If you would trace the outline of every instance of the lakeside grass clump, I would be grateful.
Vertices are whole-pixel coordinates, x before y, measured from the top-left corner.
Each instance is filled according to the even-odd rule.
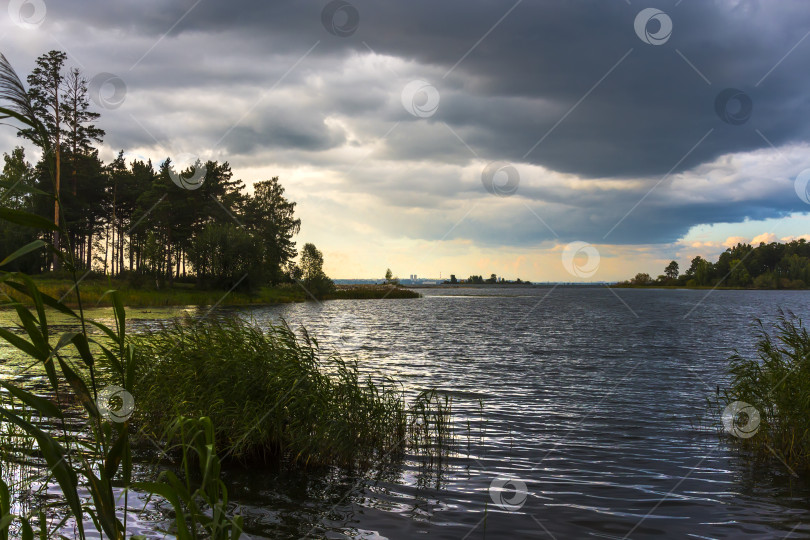
[[[390,285],[356,285],[352,286],[340,286],[327,296],[326,299],[403,299],[422,298],[421,294],[412,290],[398,286]]]
[[[409,410],[399,387],[389,378],[377,383],[360,375],[356,360],[346,360],[334,351],[325,352],[304,329],[298,335],[286,324],[272,325],[265,329],[245,320],[234,317],[199,321],[177,320],[164,327],[133,339],[138,356],[138,381],[134,388],[136,407],[135,423],[142,434],[158,440],[177,416],[210,418],[224,455],[243,462],[262,461],[285,458],[304,465],[360,465],[398,455],[411,441],[428,450],[445,446],[449,435],[449,405],[432,392],[422,393]]]
[[[759,331],[755,357],[749,358],[735,352],[730,358],[731,385],[719,395],[718,403],[723,412],[726,431],[732,434],[741,448],[756,459],[777,459],[795,471],[810,473],[810,336],[801,319],[792,314],[781,313],[771,333],[758,319]]]

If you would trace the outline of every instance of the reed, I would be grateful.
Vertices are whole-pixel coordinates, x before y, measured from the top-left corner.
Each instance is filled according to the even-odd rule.
[[[315,339],[303,328],[297,335],[286,323],[265,328],[236,317],[202,320],[176,320],[162,328],[133,338],[134,349],[138,351],[139,381],[133,389],[138,404],[136,420],[143,435],[157,438],[177,416],[210,418],[227,457],[243,461],[289,459],[302,465],[365,465],[399,454],[407,445],[425,450],[427,446],[448,445],[450,420],[449,403],[437,409],[435,393],[421,393],[408,408],[398,383],[388,378],[361,378],[356,359],[346,359],[336,352],[322,350]],[[419,418],[424,428],[412,429]]]
[[[718,395],[717,403],[724,413],[726,430],[737,437],[731,437],[748,455],[786,464],[794,472],[810,473],[810,336],[801,319],[792,314],[781,313],[772,330],[767,329],[761,321],[757,321],[759,336],[754,355],[748,358],[736,351],[730,358],[731,384]]]
[[[422,298],[421,294],[415,291],[400,287],[386,285],[382,286],[363,285],[357,286],[346,286],[337,288],[324,299],[405,299]]]

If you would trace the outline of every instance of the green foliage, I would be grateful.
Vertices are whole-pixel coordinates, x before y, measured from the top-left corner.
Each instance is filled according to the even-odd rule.
[[[739,287],[745,287],[752,283],[752,279],[748,271],[740,259],[733,259],[730,264],[730,268],[728,282],[729,285]]]
[[[97,267],[115,276],[126,270],[166,282],[188,275],[205,274],[200,281],[221,285],[234,279],[226,272],[212,277],[209,268],[195,268],[190,258],[192,248],[206,242],[197,238],[210,224],[236,224],[252,238],[240,258],[258,259],[243,286],[290,282],[289,266],[297,254],[292,237],[300,231],[300,220],[294,217],[295,203],[287,200],[277,177],[254,184],[253,194],[247,193],[243,181],[233,178],[229,163],[199,160],[182,171],[168,157],[155,167],[151,161],[135,160],[127,163],[123,151],[108,165],[99,160],[97,147],[106,133],[95,125],[100,115],[90,109],[87,80],[78,68],[66,69],[67,53],[54,50],[38,57],[26,88],[4,56],[0,60],[0,98],[9,106],[0,108],[0,119],[12,119],[20,123],[18,133],[39,147],[42,158],[35,166],[8,168],[0,180],[0,203],[13,190],[9,204],[24,205],[26,211],[54,223],[57,214],[66,231],[51,234],[58,250],[62,241],[65,255],[54,259],[53,270],[57,270],[63,260],[84,271]],[[35,239],[10,223],[0,223],[0,247],[12,246],[9,252]],[[50,266],[42,252],[17,262],[18,269],[33,273],[47,270]],[[194,175],[202,180],[191,186],[180,180]],[[21,162],[16,150],[6,159]],[[23,175],[27,181],[15,181]]]
[[[400,390],[389,378],[378,382],[360,377],[356,361],[346,360],[334,351],[324,351],[304,329],[299,336],[286,325],[271,325],[265,331],[237,317],[199,322],[177,320],[170,326],[133,339],[139,355],[139,382],[134,392],[138,402],[137,419],[144,433],[157,438],[178,416],[189,417],[207,416],[212,420],[217,438],[233,458],[246,461],[288,458],[304,464],[347,464],[366,463],[397,451],[406,440],[408,414]],[[432,424],[448,429],[443,420]]]
[[[629,282],[633,285],[647,285],[652,284],[652,279],[649,274],[645,273],[639,273]]]
[[[64,52],[53,50],[36,58],[35,67],[27,79],[29,85],[28,96],[32,105],[33,117],[41,121],[48,133],[51,144],[55,145],[64,128],[62,119],[63,109],[57,106],[59,99],[63,97],[63,84],[65,77],[63,73],[63,67],[68,55]],[[42,147],[42,142],[34,129],[22,130],[21,135],[33,141],[38,146]]]
[[[318,299],[323,298],[332,293],[335,289],[334,284],[326,275],[323,269],[324,260],[322,252],[316,248],[314,244],[310,243],[306,243],[303,247],[299,264],[304,288],[313,296]]]
[[[693,279],[697,285],[710,285],[711,276],[713,271],[713,264],[699,256],[693,259],[689,268],[686,273],[686,277]]]
[[[354,286],[346,287],[337,288],[325,298],[328,299],[402,299],[421,298],[422,294],[405,288],[392,286]]]
[[[40,363],[46,372],[50,395],[56,396],[56,403],[9,383],[2,383],[4,389],[47,423],[41,425],[6,403],[0,404],[0,414],[5,430],[10,425],[34,442],[51,476],[61,489],[63,502],[75,520],[79,538],[86,538],[84,514],[88,515],[96,528],[110,538],[123,538],[126,534],[125,522],[119,518],[112,487],[120,485],[126,490],[132,488],[132,453],[130,447],[128,422],[113,422],[101,412],[97,404],[99,375],[94,350],[100,352],[108,371],[108,380],[130,392],[134,387],[137,355],[126,338],[126,314],[119,296],[114,290],[108,293],[113,308],[114,326],[86,319],[81,311],[75,312],[54,298],[43,294],[25,274],[0,272],[0,280],[19,293],[27,295],[34,306],[33,311],[19,303],[9,304],[17,311],[24,337],[0,328],[0,338]],[[197,491],[189,491],[191,480],[187,478],[185,492],[177,478],[167,476],[155,483],[142,485],[171,500],[178,498],[185,503],[185,514],[177,514],[178,530],[183,530],[180,515],[191,515],[194,528],[198,523],[215,538],[238,538],[242,524],[226,517],[227,493],[221,489],[218,462],[213,459],[213,430],[205,428],[203,449],[197,436],[179,441],[185,455],[192,448],[203,460],[204,482]],[[74,318],[82,332],[63,332],[55,344],[51,338],[53,331],[48,323],[46,306]],[[74,403],[82,404],[84,412],[81,421],[90,438],[67,429],[65,422],[68,411]],[[8,513],[9,498],[4,483],[0,487],[0,529],[8,530],[15,518]],[[41,537],[48,537],[57,532],[48,530],[41,508],[37,510]],[[33,531],[30,516],[19,516],[21,531]],[[83,504],[78,493],[85,488],[92,498],[92,505]],[[100,336],[92,336],[87,332],[88,326],[100,331]],[[196,529],[190,529],[188,538],[197,537]],[[196,501],[202,497],[206,504],[204,509]],[[57,426],[53,431],[42,429],[48,425]],[[213,507],[213,518],[208,514]]]
[[[57,404],[9,384],[4,384],[5,389],[32,409],[42,418],[50,418],[60,427],[57,434],[51,434],[6,406],[0,406],[0,415],[4,421],[13,424],[33,438],[77,523],[80,538],[86,537],[81,520],[85,511],[78,493],[80,484],[85,483],[95,505],[88,513],[96,524],[110,537],[117,538],[123,535],[124,527],[116,515],[112,494],[112,479],[118,475],[126,487],[131,481],[131,458],[127,448],[128,431],[125,424],[112,424],[103,418],[95,405],[96,393],[96,363],[89,347],[90,342],[96,344],[115,361],[111,365],[116,376],[124,387],[131,383],[127,376],[132,371],[124,351],[123,307],[115,308],[116,320],[121,323],[113,330],[100,323],[88,321],[54,299],[41,294],[32,281],[23,274],[1,273],[4,282],[29,296],[36,308],[33,312],[19,304],[13,304],[28,339],[3,330],[0,338],[41,363],[46,371],[50,392],[57,396]],[[45,310],[46,305],[74,318],[85,328],[90,323],[111,338],[113,344],[118,344],[119,357],[98,340],[88,337],[86,330],[82,333],[64,332],[54,346],[49,339],[51,333]],[[74,400],[84,405],[86,426],[93,435],[90,443],[80,440],[65,428],[64,418],[69,405],[64,399],[65,387],[72,389]],[[70,455],[80,449],[79,458]],[[70,357],[82,359],[78,365]]]
[[[259,277],[264,271],[262,254],[260,244],[251,234],[236,225],[227,223],[221,224],[210,223],[192,239],[188,254],[189,261],[197,269],[200,285],[228,290],[241,285],[246,288],[259,281]]]
[[[668,264],[663,275],[658,280],[641,283],[635,278],[619,285],[666,285],[696,287],[724,287],[770,289],[805,289],[810,281],[810,245],[804,238],[786,243],[773,242],[769,244],[761,243],[756,248],[746,244],[740,244],[728,249],[719,256],[717,262],[713,263],[699,256],[693,258],[685,274],[679,275],[677,262],[673,261]]]
[[[16,147],[11,154],[5,154],[3,171],[0,175],[0,206],[10,210],[30,212],[34,211],[34,168],[26,161],[23,147]],[[10,223],[0,226],[0,253],[8,254],[15,251],[22,246],[27,245],[39,238],[38,232],[27,227]],[[13,271],[40,272],[45,263],[43,250],[15,260],[13,264],[6,266],[6,270]]]
[[[202,530],[204,538],[227,540],[239,538],[242,532],[243,522],[241,516],[229,517],[227,488],[220,478],[221,466],[217,452],[213,425],[208,418],[190,419],[181,417],[173,421],[163,439],[177,442],[176,446],[168,448],[169,452],[177,451],[181,456],[180,468],[183,473],[180,478],[172,471],[162,471],[157,482],[135,482],[134,488],[159,495],[169,501],[175,513],[174,528],[165,532],[174,535],[180,540],[197,539]]]
[[[97,298],[110,304],[113,323],[109,325],[84,317],[82,285],[76,270],[91,267],[94,235],[103,235],[104,271],[129,268],[170,282],[178,277],[197,233],[216,220],[232,219],[231,210],[250,223],[247,233],[255,243],[259,231],[271,231],[274,251],[261,247],[262,262],[285,267],[295,252],[290,236],[300,226],[276,181],[260,188],[256,199],[242,193],[242,182],[232,180],[228,163],[206,162],[205,183],[191,193],[172,183],[169,159],[155,173],[151,163],[135,162],[128,171],[121,155],[109,168],[102,165],[90,145],[103,134],[88,123],[97,118],[87,110],[83,78],[73,71],[74,103],[52,108],[62,88],[65,54],[54,50],[38,59],[28,92],[5,57],[0,55],[0,119],[19,122],[18,131],[41,148],[43,159],[31,172],[21,152],[10,155],[14,171],[3,171],[2,194],[11,204],[0,206],[0,242],[19,233],[29,236],[0,245],[0,285],[14,297],[3,306],[16,311],[21,334],[0,328],[0,338],[37,363],[46,374],[42,395],[5,381],[2,388],[11,398],[0,402],[1,433],[12,433],[22,444],[3,448],[4,453],[36,452],[47,475],[44,484],[58,487],[61,497],[14,516],[7,482],[0,478],[0,540],[7,537],[13,524],[23,539],[56,537],[69,517],[75,522],[75,537],[126,538],[129,490],[140,489],[163,498],[174,507],[174,523],[167,532],[181,538],[239,538],[242,520],[231,515],[227,490],[221,480],[217,436],[223,436],[231,455],[242,458],[273,453],[305,463],[358,463],[397,454],[410,435],[431,452],[449,439],[449,402],[432,393],[420,394],[413,405],[422,420],[409,416],[399,392],[388,382],[361,381],[356,364],[333,354],[324,355],[305,331],[300,339],[288,327],[272,327],[267,334],[247,324],[206,322],[197,328],[180,325],[133,340],[127,336],[125,303],[119,292],[107,290]],[[129,419],[112,417],[99,400],[104,383],[144,398],[138,408],[146,430],[153,429],[170,454],[180,454],[180,472],[166,471],[153,482],[133,482],[133,454]],[[42,291],[26,273],[16,271],[45,248],[72,278],[68,296],[78,310]],[[312,245],[302,266],[314,289],[328,293],[334,286],[322,271],[323,257]],[[64,151],[70,212],[63,212],[56,155]],[[221,252],[211,265],[227,274],[241,269],[242,259]],[[224,241],[245,242],[249,239],[233,229],[213,232],[212,244],[224,249]],[[47,320],[52,310],[70,318],[73,330],[60,333]],[[55,506],[66,516],[55,525],[46,519]],[[174,414],[190,409],[193,414],[180,417],[165,412],[166,403],[174,403]],[[124,489],[123,509],[118,506],[114,492]],[[54,203],[64,218],[49,220]],[[63,138],[63,117],[73,134]],[[8,186],[12,173],[23,182]],[[222,422],[215,427],[206,412]],[[53,245],[46,240],[54,232]]]
[[[797,470],[810,471],[810,335],[801,320],[792,315],[782,314],[771,334],[759,320],[759,337],[754,358],[748,358],[737,352],[730,358],[731,385],[720,394],[718,402],[722,408],[736,401],[741,401],[753,406],[759,414],[759,422],[754,436],[734,439],[740,446],[761,457],[768,458],[776,457]]]
[[[669,263],[665,269],[664,275],[669,279],[673,280],[678,278],[679,274],[679,266],[677,262],[673,260]]]
[[[389,285],[398,286],[400,282],[398,277],[394,276],[390,268],[386,271],[385,277],[386,281]]]
[[[294,217],[295,202],[288,201],[284,196],[285,191],[279,182],[278,176],[269,180],[253,183],[254,192],[252,197],[248,197],[244,204],[243,216],[246,227],[259,242],[255,242],[258,255],[265,273],[264,278],[271,283],[278,283],[288,280],[283,269],[298,255],[292,237],[300,231],[301,221]]]

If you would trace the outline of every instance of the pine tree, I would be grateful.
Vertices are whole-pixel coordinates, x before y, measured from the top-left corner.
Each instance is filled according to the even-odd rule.
[[[35,68],[27,79],[29,86],[28,90],[34,113],[44,126],[50,137],[54,155],[54,223],[59,226],[60,220],[61,156],[61,140],[63,120],[60,98],[64,87],[64,78],[62,71],[67,55],[63,52],[53,50],[37,58]],[[20,135],[37,143],[36,134],[30,129],[20,130]],[[60,237],[58,230],[54,232],[53,242],[55,250],[59,252],[60,244]],[[56,252],[53,258],[53,270],[59,270],[60,261]],[[47,160],[51,156],[42,156]]]
[[[73,169],[72,174],[72,191],[75,196],[77,190],[75,173],[76,161],[80,155],[93,155],[98,152],[92,145],[96,143],[101,143],[105,132],[91,123],[99,118],[100,114],[89,110],[88,82],[82,75],[78,68],[72,68],[65,79],[65,87],[62,98],[62,116],[65,127],[62,132],[65,147],[70,154]]]

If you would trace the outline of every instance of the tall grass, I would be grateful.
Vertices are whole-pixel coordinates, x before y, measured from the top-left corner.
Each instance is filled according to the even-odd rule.
[[[754,357],[747,357],[737,352],[731,356],[729,369],[732,379],[730,386],[722,391],[718,401],[732,424],[730,432],[737,436],[736,440],[740,447],[757,457],[778,459],[796,471],[810,472],[810,336],[801,319],[792,314],[781,313],[771,332],[758,320],[759,335]],[[743,402],[735,406],[735,402]]]
[[[0,272],[0,279],[19,292],[26,293],[34,306],[34,312],[19,303],[10,304],[18,314],[23,337],[0,327],[0,337],[35,360],[45,369],[51,398],[36,395],[10,382],[0,382],[2,388],[25,407],[20,407],[8,401],[0,404],[4,441],[10,441],[13,453],[34,453],[46,466],[47,474],[41,482],[57,484],[63,496],[57,503],[67,507],[68,514],[56,524],[49,523],[45,516],[50,507],[40,506],[26,513],[11,514],[13,504],[6,474],[0,483],[0,539],[8,534],[8,530],[18,530],[23,538],[32,538],[34,531],[42,538],[57,536],[68,517],[75,519],[75,537],[87,538],[86,516],[99,532],[111,538],[126,537],[126,520],[116,502],[113,490],[124,487],[124,510],[128,507],[128,491],[134,488],[161,495],[175,506],[175,526],[172,532],[179,538],[197,538],[202,530],[210,538],[237,538],[241,530],[240,521],[221,512],[209,517],[210,509],[227,503],[221,490],[207,491],[208,484],[194,490],[189,477],[185,488],[168,477],[152,483],[134,483],[132,477],[133,462],[128,421],[119,421],[104,414],[100,406],[99,393],[103,385],[99,365],[105,363],[109,381],[129,392],[133,388],[137,357],[126,336],[126,313],[116,292],[110,292],[115,324],[111,327],[88,319],[51,297],[41,293],[26,275]],[[54,344],[46,307],[74,318],[80,330],[63,332]],[[219,461],[209,458],[200,462],[206,478],[219,477]],[[187,495],[195,501],[207,493],[211,501],[204,509],[189,502]],[[79,495],[80,488],[91,494],[92,504],[86,504]],[[182,439],[183,447],[197,448],[196,441]],[[88,334],[88,326],[101,331],[101,336]],[[206,436],[206,447],[213,448],[214,439]],[[76,418],[76,405],[81,407],[80,417]]]
[[[360,377],[356,360],[346,360],[334,351],[325,352],[304,329],[297,335],[287,324],[271,325],[265,329],[242,319],[234,317],[200,321],[178,320],[163,328],[133,339],[139,355],[139,381],[133,389],[138,404],[137,419],[143,434],[156,438],[178,416],[211,418],[216,435],[229,457],[245,461],[287,458],[302,464],[366,464],[396,454],[410,443],[440,442],[446,446],[449,438],[449,406],[434,414],[435,394],[423,393],[408,410],[400,388],[393,380],[385,378],[379,381]],[[422,421],[431,433],[414,432],[412,425]]]
[[[423,297],[420,293],[401,287],[386,285],[374,286],[376,285],[357,285],[355,286],[340,286],[324,298],[327,299],[408,299]]]
[[[228,491],[220,476],[221,466],[217,451],[213,427],[209,418],[188,418],[178,417],[169,426],[165,438],[176,441],[176,448],[181,456],[180,469],[182,473],[180,477],[168,470],[161,472],[158,481],[134,483],[134,487],[150,493],[161,495],[173,506],[176,530],[163,532],[177,535],[180,540],[199,537],[208,538],[237,539],[241,534],[243,523],[241,515],[230,519]]]

